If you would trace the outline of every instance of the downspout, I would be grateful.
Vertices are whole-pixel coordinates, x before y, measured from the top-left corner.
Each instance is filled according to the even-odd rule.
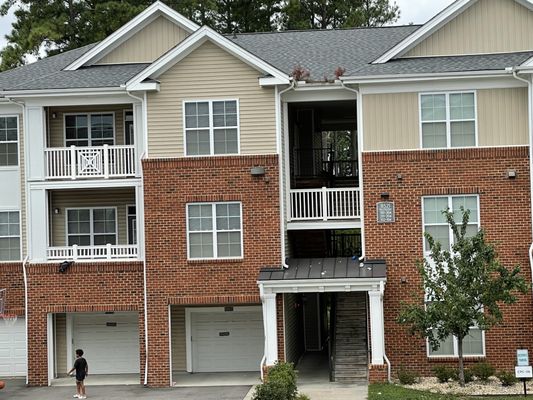
[[[390,361],[387,356],[385,350],[385,326],[384,321],[385,319],[383,315],[382,322],[382,327],[383,339],[382,337],[383,345],[383,357],[387,365],[387,377],[388,383],[392,383],[391,372],[391,365]],[[382,280],[380,283],[380,296],[382,312],[384,315],[384,283]]]
[[[143,385],[148,387],[148,356],[149,352],[148,341],[148,314],[147,291],[147,277],[146,256],[145,249],[143,249],[143,293],[144,297],[143,301],[144,305],[144,329],[145,351],[145,359],[144,376]],[[131,93],[132,92],[127,91],[128,96],[140,101],[143,106],[143,120],[145,120],[144,116],[146,115],[146,105],[145,101],[146,95],[144,99],[136,96]],[[141,154],[140,159],[141,160],[140,165],[141,178],[144,184],[143,176],[142,161],[145,157],[146,151]],[[147,136],[147,132],[148,131],[144,130],[143,138]],[[145,127],[146,125],[146,121],[143,121]],[[145,239],[142,244],[144,246]]]
[[[366,257],[366,242],[365,237],[364,214],[364,206],[363,176],[362,153],[363,148],[362,131],[362,97],[359,90],[348,87],[340,78],[339,81],[343,89],[350,91],[356,94],[356,112],[357,124],[358,158],[359,189],[361,205],[360,210],[360,215],[362,223],[361,226],[361,249],[362,253],[358,260],[363,263]]]
[[[520,81],[525,82],[528,86],[528,99],[529,137],[529,159],[530,181],[530,194],[531,220],[532,238],[532,242],[529,249],[529,256],[532,284],[533,282],[533,115],[532,111],[533,103],[533,90],[531,81],[518,76],[518,72],[516,68],[511,68],[513,69],[509,69],[512,73],[514,78]]]
[[[24,288],[25,320],[26,347],[26,363],[28,366],[28,353],[29,355],[28,348],[28,306],[28,283],[26,266],[29,258],[28,254],[24,260],[22,265],[23,269]],[[26,372],[26,385],[30,384],[29,383],[29,376]]]

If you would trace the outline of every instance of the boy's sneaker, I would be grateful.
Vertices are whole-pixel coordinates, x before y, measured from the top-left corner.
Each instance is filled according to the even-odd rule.
[[[79,398],[81,397],[77,394],[75,394],[74,393],[73,398]]]
[[[88,397],[85,395],[81,395],[83,396],[79,396],[79,399],[85,399]]]

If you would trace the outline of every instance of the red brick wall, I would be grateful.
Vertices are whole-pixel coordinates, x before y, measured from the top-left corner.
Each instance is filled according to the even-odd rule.
[[[143,302],[143,263],[139,262],[124,263],[118,262],[76,263],[64,274],[58,273],[58,264],[31,264],[27,267],[28,275],[28,374],[29,384],[35,386],[48,384],[47,357],[47,314],[52,313],[79,312],[131,311],[139,311],[139,333],[140,339],[139,348],[141,356],[140,368],[142,376],[144,364],[144,325]]]
[[[520,264],[526,281],[531,282],[528,254],[528,249],[531,242],[530,191],[529,180],[528,147],[512,148],[472,149],[407,152],[370,153],[363,155],[364,172],[366,257],[372,258],[385,258],[388,266],[388,277],[385,293],[385,328],[386,352],[394,368],[401,366],[418,370],[422,374],[430,374],[432,367],[439,362],[427,359],[425,341],[413,338],[406,329],[395,322],[400,310],[400,301],[411,301],[411,294],[420,288],[420,281],[415,266],[415,261],[422,258],[422,221],[421,198],[427,195],[478,194],[480,199],[480,220],[489,240],[496,244],[500,259],[505,265],[512,266]],[[511,369],[515,364],[515,348],[528,348],[533,352],[533,308],[530,293],[520,297],[518,304],[504,308],[504,325],[491,329],[486,335],[486,359],[498,368]],[[376,224],[376,203],[380,201],[382,192],[388,192],[396,208],[396,222],[391,224]],[[516,169],[518,177],[513,180],[506,178],[507,169]],[[402,276],[407,279],[407,283],[401,284]]]
[[[20,315],[24,315],[24,284],[22,263],[0,263],[0,289],[6,289],[6,297],[5,312]]]
[[[279,192],[278,177],[278,159],[276,155],[246,156],[158,159],[148,159],[143,162],[144,176],[145,225],[148,297],[149,365],[148,383],[152,386],[169,386],[169,373],[168,304],[193,304],[211,305],[224,304],[234,296],[241,302],[249,300],[249,304],[257,304],[259,291],[256,282],[260,268],[269,265],[279,265],[281,260]],[[186,214],[186,204],[192,202],[216,202],[221,201],[242,201],[244,258],[240,260],[187,261]],[[249,170],[254,166],[263,166],[266,170],[265,177],[252,177]]]

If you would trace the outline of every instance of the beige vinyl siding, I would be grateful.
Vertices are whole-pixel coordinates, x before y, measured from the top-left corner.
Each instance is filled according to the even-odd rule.
[[[420,148],[419,129],[419,106],[418,93],[397,93],[393,94],[381,94],[363,95],[363,115],[364,151],[396,150],[415,149]]]
[[[55,314],[55,337],[56,367],[56,374],[58,377],[62,376],[66,376],[66,372],[71,368],[68,366],[67,355],[66,325],[66,314]]]
[[[185,323],[185,307],[171,306],[171,340],[172,362],[172,367],[173,371],[180,372],[186,371],[186,346]]]
[[[479,0],[461,14],[406,53],[406,56],[423,56],[463,54],[513,52],[533,49],[533,12],[512,0]]]
[[[52,107],[48,109],[48,147],[65,147],[65,129],[64,125],[65,121],[64,117],[66,114],[103,113],[110,112],[114,112],[115,138],[115,145],[123,145],[125,137],[124,132],[124,110],[132,110],[132,105],[125,104],[123,105],[101,105],[78,107]],[[55,118],[52,117],[55,112]]]
[[[527,88],[510,88],[506,89],[477,90],[479,146],[497,146],[526,145],[529,143],[528,136],[528,107]]]
[[[299,312],[300,308],[294,306],[302,302],[298,294],[283,294],[284,302],[284,320],[285,322],[284,331],[286,358],[287,362],[297,363],[304,351],[304,339],[301,330],[301,319],[299,316]]]
[[[71,190],[51,191],[50,202],[51,246],[65,246],[67,242],[66,239],[66,209],[75,208],[102,207],[117,207],[117,217],[118,233],[117,244],[124,245],[128,243],[127,232],[127,205],[135,205],[135,189],[127,188],[123,189],[81,190]],[[59,213],[55,214],[53,210],[59,208]]]
[[[183,112],[183,100],[239,99],[240,123],[240,153],[244,155],[255,154],[269,154],[276,153],[275,97],[273,88],[260,88],[258,81],[262,74],[215,45],[208,41],[159,77],[161,91],[148,94],[148,144],[150,157],[184,157]]]
[[[173,22],[162,16],[160,16],[130,38],[99,60],[96,64],[144,63],[151,63],[187,37],[188,33]]]

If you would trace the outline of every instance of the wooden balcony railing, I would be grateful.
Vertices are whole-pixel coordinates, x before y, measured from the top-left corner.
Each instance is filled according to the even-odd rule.
[[[56,247],[49,247],[47,250],[47,256],[48,260],[71,260],[75,261],[80,260],[113,260],[134,259],[138,258],[138,245],[116,245],[106,244],[108,245],[96,246],[77,246],[79,245]]]
[[[360,190],[357,188],[329,188],[324,187],[316,189],[302,189],[290,190],[290,194],[289,221],[323,221],[334,220],[357,219],[361,217],[360,206]]]

